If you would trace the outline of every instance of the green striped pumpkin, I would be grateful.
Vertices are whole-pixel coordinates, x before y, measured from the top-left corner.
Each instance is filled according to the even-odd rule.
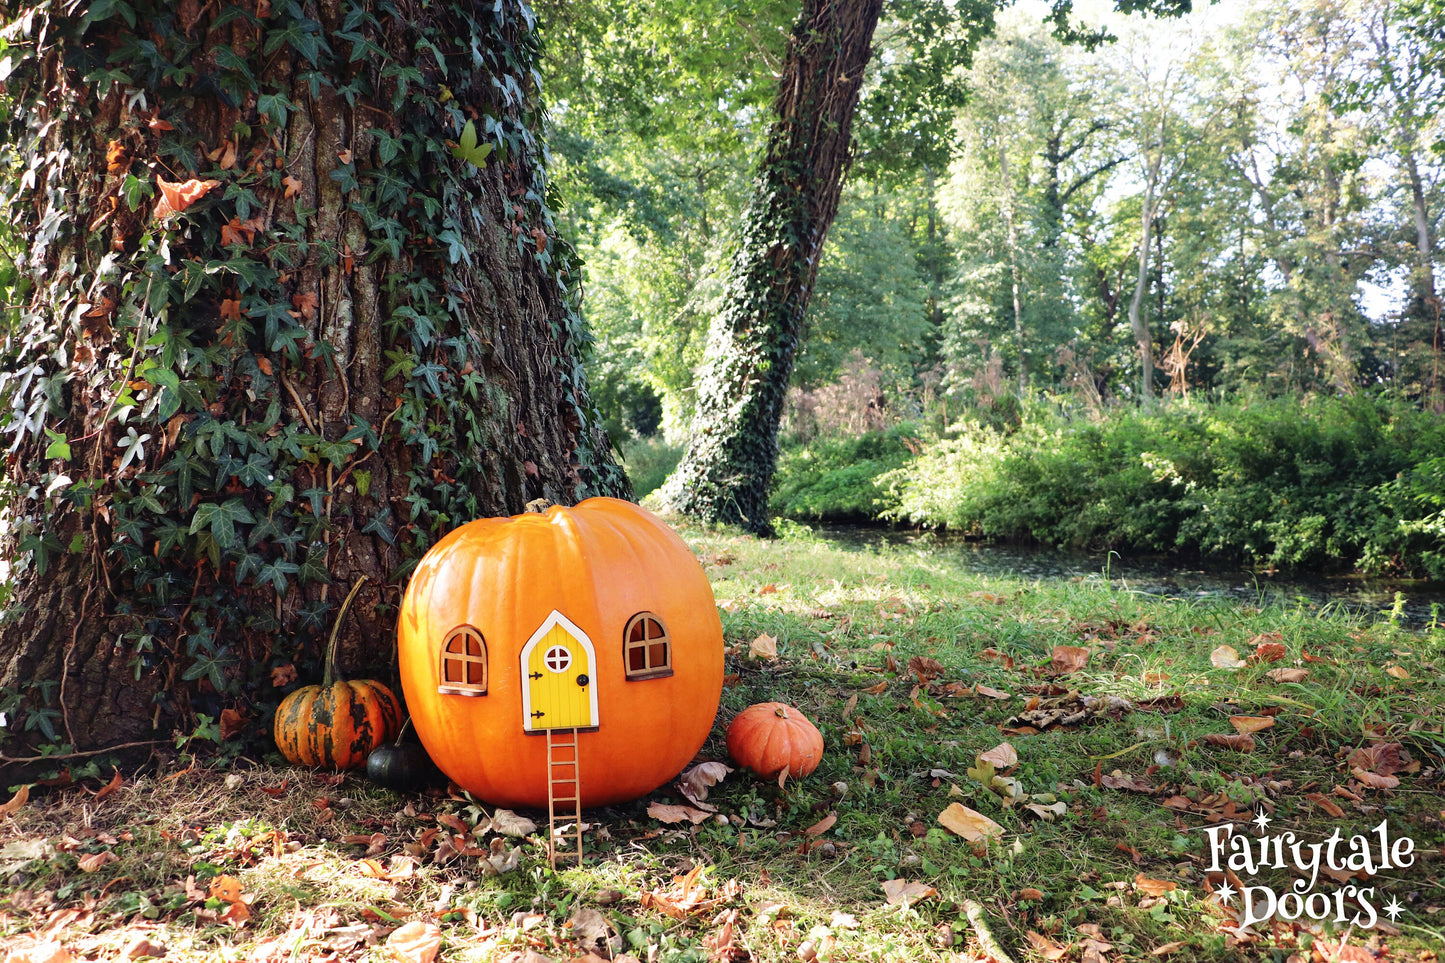
[[[401,729],[401,710],[397,698],[385,684],[372,680],[335,680],[334,662],[340,625],[365,580],[364,575],[355,584],[343,603],[333,626],[324,662],[322,684],[305,686],[287,695],[277,708],[274,725],[274,738],[281,753],[293,764],[342,770],[364,767],[371,751],[395,739]]]
[[[400,729],[401,711],[397,699],[387,686],[374,680],[350,680],[302,687],[286,697],[277,709],[274,731],[277,747],[292,764],[341,770],[364,767],[371,752],[379,746],[395,739]]]

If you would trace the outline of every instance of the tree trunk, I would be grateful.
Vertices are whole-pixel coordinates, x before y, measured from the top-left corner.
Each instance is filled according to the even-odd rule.
[[[1128,309],[1128,318],[1139,352],[1141,364],[1141,394],[1146,405],[1154,400],[1152,343],[1152,337],[1147,324],[1142,315],[1142,304],[1148,281],[1148,267],[1156,200],[1156,191],[1161,163],[1160,155],[1149,158],[1141,213],[1141,233],[1139,245],[1138,265],[1135,288]]]
[[[812,291],[824,239],[835,214],[850,155],[851,125],[883,0],[807,0],[791,37],[775,105],[776,116],[743,220],[741,239],[731,264],[725,302],[710,331],[706,365],[699,381],[696,412],[687,453],[663,490],[663,499],[673,509],[710,520],[737,523],[754,532],[769,533],[768,492],[777,457],[777,431],[804,316]]]
[[[320,647],[342,595],[366,581],[343,626],[340,667],[389,679],[394,666],[394,614],[411,564],[438,535],[476,516],[517,513],[536,497],[564,503],[628,490],[585,391],[573,252],[553,231],[541,142],[532,14],[519,1],[379,4],[120,0],[103,14],[63,16],[60,5],[37,6],[10,41],[23,58],[6,82],[13,99],[4,138],[32,160],[24,180],[0,185],[0,205],[28,245],[25,269],[34,282],[19,328],[0,361],[11,499],[5,557],[14,558],[15,594],[0,632],[0,708],[11,718],[0,751],[11,762],[49,740],[77,753],[193,732],[258,733],[284,691],[319,677]]]
[[[999,152],[1000,162],[1000,176],[1003,183],[1002,212],[1006,230],[1006,242],[1008,247],[1013,315],[1018,362],[1017,385],[1021,394],[1026,390],[1029,378],[1028,359],[1024,338],[1021,297],[1021,270],[1019,262],[1019,236],[1014,213],[1014,194],[1006,146],[1001,143]]]

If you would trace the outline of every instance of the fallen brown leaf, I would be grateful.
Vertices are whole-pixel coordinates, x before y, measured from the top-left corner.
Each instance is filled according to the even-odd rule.
[[[684,771],[678,779],[683,795],[695,804],[701,805],[708,795],[710,788],[723,781],[735,769],[721,762],[707,761],[696,765]]]
[[[981,760],[992,763],[997,769],[1008,769],[1018,764],[1018,757],[1016,749],[1007,741],[977,756]]]
[[[882,883],[882,887],[886,900],[890,905],[907,904],[925,899],[936,895],[936,891],[932,886],[916,881],[908,881],[900,879],[891,879]]]
[[[1246,663],[1240,659],[1236,649],[1228,645],[1222,645],[1211,651],[1210,661],[1216,668],[1235,669],[1243,667]]]
[[[666,804],[654,801],[648,806],[647,814],[651,817],[666,824],[674,824],[686,821],[693,825],[697,825],[713,817],[713,814],[691,806]]]
[[[1307,793],[1305,798],[1313,802],[1332,817],[1337,819],[1343,817],[1344,813],[1343,809],[1321,793],[1317,792]]]
[[[827,831],[837,822],[838,818],[837,813],[832,812],[816,823],[804,830],[805,835],[811,837],[816,837]]]
[[[763,632],[750,643],[750,657],[754,659],[766,659],[770,660],[778,658],[777,639]]]
[[[1238,733],[1249,735],[1273,727],[1276,721],[1271,717],[1239,716],[1230,716],[1230,721]]]
[[[1178,889],[1178,884],[1170,881],[1147,878],[1141,873],[1134,878],[1134,885],[1137,890],[1147,895],[1157,897]]]
[[[1069,947],[1059,945],[1047,937],[1033,930],[1029,930],[1026,935],[1031,946],[1042,958],[1048,961],[1057,961],[1062,959],[1069,953]]]
[[[1087,663],[1090,655],[1089,649],[1083,647],[1056,645],[1052,651],[1050,663],[1045,672],[1050,675],[1060,675],[1069,674],[1083,669]]]
[[[24,785],[5,803],[0,805],[0,816],[9,816],[16,812],[26,804],[28,800],[30,788],[28,785]]]
[[[1302,668],[1290,668],[1286,667],[1271,670],[1266,673],[1267,677],[1276,683],[1302,683],[1309,677],[1309,670]]]
[[[988,817],[959,803],[953,802],[936,818],[938,822],[951,832],[973,842],[999,837],[1003,834],[1003,828]]]
[[[405,963],[431,963],[436,958],[441,942],[441,930],[436,923],[414,920],[405,924],[391,933],[386,942],[388,952]]]
[[[1381,775],[1367,771],[1357,766],[1351,769],[1351,774],[1362,784],[1374,789],[1393,789],[1399,786],[1400,782],[1398,777],[1391,775]]]
[[[1255,742],[1250,735],[1242,733],[1234,733],[1230,734],[1208,734],[1203,737],[1206,743],[1232,749],[1242,752],[1252,752],[1255,747]]]

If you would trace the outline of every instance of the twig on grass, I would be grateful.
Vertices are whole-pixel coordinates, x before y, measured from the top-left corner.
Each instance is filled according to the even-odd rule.
[[[972,899],[965,899],[962,904],[966,915],[981,948],[997,963],[1014,963],[1011,957],[1000,945],[989,927],[988,920],[982,905]]]

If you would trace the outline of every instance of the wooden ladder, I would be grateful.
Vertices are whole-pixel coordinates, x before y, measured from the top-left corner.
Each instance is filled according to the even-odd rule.
[[[570,841],[575,837],[575,851],[576,865],[582,866],[582,842],[578,729],[550,729],[546,731],[548,762],[548,800],[549,822],[548,853],[552,869],[556,869],[559,851],[564,848],[569,855],[574,851]],[[561,838],[566,847],[559,847],[558,818],[571,819],[570,827]]]

